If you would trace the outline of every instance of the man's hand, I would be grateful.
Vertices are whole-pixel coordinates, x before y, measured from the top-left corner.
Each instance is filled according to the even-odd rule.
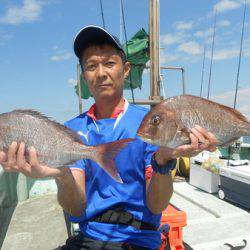
[[[12,143],[9,148],[7,153],[0,151],[0,163],[3,167],[5,171],[12,172],[20,172],[29,177],[34,178],[35,178],[58,177],[63,176],[66,172],[71,171],[66,168],[53,168],[45,165],[41,165],[38,160],[36,151],[34,147],[30,147],[28,151],[28,155],[26,160],[25,153],[25,145],[22,141],[19,146],[19,148],[17,142],[12,142]]]
[[[203,128],[197,125],[191,130],[193,132],[191,133],[190,134],[191,144],[187,145],[182,145],[174,149],[172,149],[165,147],[160,147],[157,152],[155,156],[156,161],[160,165],[165,165],[167,161],[168,161],[175,158],[182,157],[190,157],[194,156],[198,154],[204,150],[207,150],[212,152],[216,150],[216,145],[217,147],[218,142],[214,135],[212,133],[208,132]]]

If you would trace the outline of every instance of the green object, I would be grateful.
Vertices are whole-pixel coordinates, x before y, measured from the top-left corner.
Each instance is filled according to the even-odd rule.
[[[90,92],[86,82],[83,80],[82,73],[80,76],[81,91],[81,95],[82,99],[87,99],[92,96]],[[78,88],[77,84],[75,87],[75,92],[76,90],[77,95],[79,95]]]
[[[250,147],[241,147],[239,152],[240,158],[240,159],[245,160],[250,160]],[[219,150],[223,157],[228,158],[229,154],[229,148],[227,147],[219,147]]]
[[[128,60],[131,64],[131,70],[129,75],[125,81],[124,89],[130,89],[141,88],[142,82],[142,74],[146,64],[149,59],[149,36],[146,31],[142,28],[123,46]],[[81,96],[83,99],[87,99],[91,96],[91,92],[90,94],[87,84],[84,81],[81,74],[80,80],[81,88]],[[75,86],[75,90],[78,96],[78,90],[77,86]]]

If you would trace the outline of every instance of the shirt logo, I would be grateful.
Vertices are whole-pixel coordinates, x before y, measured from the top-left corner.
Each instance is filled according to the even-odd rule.
[[[88,130],[86,134],[85,134],[81,131],[76,132],[81,136],[83,136],[86,140],[88,143],[88,135],[89,131]]]

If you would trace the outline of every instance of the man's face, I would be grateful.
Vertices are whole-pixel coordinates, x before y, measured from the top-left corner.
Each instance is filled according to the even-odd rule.
[[[95,100],[110,98],[118,98],[122,96],[123,90],[124,81],[128,74],[130,69],[130,65],[128,62],[123,64],[122,60],[116,49],[110,45],[102,45],[100,46],[91,46],[85,50],[82,57],[83,73],[84,78],[88,85],[89,89],[93,96]]]

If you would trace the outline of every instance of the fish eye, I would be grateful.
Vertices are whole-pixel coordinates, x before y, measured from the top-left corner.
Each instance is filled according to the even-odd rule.
[[[159,124],[161,120],[159,115],[154,115],[151,120],[154,125],[158,125]]]

